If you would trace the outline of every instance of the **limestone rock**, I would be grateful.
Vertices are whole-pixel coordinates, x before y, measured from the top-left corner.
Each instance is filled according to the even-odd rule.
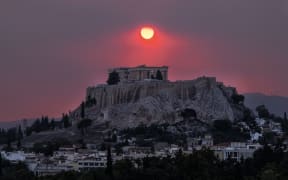
[[[84,110],[87,117],[93,120],[94,124],[105,124],[110,127],[122,128],[133,127],[143,124],[149,125],[156,123],[167,123],[171,124],[179,122],[183,120],[183,116],[181,116],[181,112],[186,109],[193,109],[196,113],[197,119],[208,124],[218,119],[227,119],[232,121],[236,121],[244,117],[243,112],[244,106],[240,104],[234,104],[231,98],[233,94],[237,94],[236,88],[231,87],[227,87],[216,81],[216,78],[210,77],[203,77],[193,80],[171,82],[167,81],[145,81],[130,83],[126,83],[115,85],[102,85],[87,88],[87,95],[86,99],[94,99],[95,103],[92,107],[88,107]],[[76,122],[80,119],[80,107],[71,113],[72,119]]]

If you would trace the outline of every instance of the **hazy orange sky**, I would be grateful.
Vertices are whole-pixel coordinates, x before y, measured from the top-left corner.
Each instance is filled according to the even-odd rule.
[[[276,95],[288,96],[287,70],[288,66],[288,0],[216,0],[184,0],[180,1],[172,0],[138,0],[51,0],[47,1],[31,0],[0,1],[0,121],[37,117],[42,115],[57,116],[74,109],[84,98],[86,87],[106,82],[108,68],[120,66],[134,66],[143,64],[152,65],[169,65],[169,80],[186,79],[193,79],[199,76],[216,76],[218,80],[235,87],[242,93],[247,92],[259,92]],[[151,41],[145,41],[139,37],[139,30],[144,25],[149,25],[155,28],[155,38]]]

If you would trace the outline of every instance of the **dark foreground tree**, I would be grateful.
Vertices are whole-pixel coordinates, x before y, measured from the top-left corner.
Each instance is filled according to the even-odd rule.
[[[217,129],[218,130],[223,131],[227,131],[231,129],[232,128],[232,124],[231,121],[227,120],[215,120],[213,123],[213,127]]]
[[[81,118],[84,118],[85,116],[85,103],[83,101],[81,104],[81,113],[80,111]]]
[[[87,129],[90,125],[91,127],[92,121],[93,120],[88,119],[84,119],[80,121],[77,125],[78,129],[80,129],[83,136],[85,133],[86,131],[87,133]]]
[[[245,97],[243,95],[235,94],[233,96],[232,94],[232,99],[235,104],[243,104],[245,100]]]
[[[262,118],[269,118],[270,116],[270,114],[268,110],[265,105],[259,105],[261,106],[257,106],[256,109],[257,112],[259,117]]]
[[[2,175],[2,154],[0,152],[0,178]]]
[[[195,110],[190,108],[188,108],[184,109],[181,113],[181,116],[185,119],[193,118],[197,118],[197,114]]]
[[[64,126],[64,128],[67,128],[71,126],[72,125],[70,121],[70,119],[68,115],[69,114],[64,114],[66,113],[62,114],[62,120],[61,120]]]
[[[114,72],[109,73],[109,76],[107,82],[108,85],[113,85],[118,83],[119,81],[120,83],[120,78],[118,73],[116,71],[112,71]]]
[[[18,137],[20,140],[23,139],[23,134],[22,130],[21,125],[19,125],[18,130]]]
[[[112,159],[111,148],[109,144],[107,147],[107,161],[106,174],[111,178],[109,179],[113,179],[113,167],[112,169],[113,161]]]
[[[21,140],[18,136],[17,143],[17,148],[20,149],[21,147]]]

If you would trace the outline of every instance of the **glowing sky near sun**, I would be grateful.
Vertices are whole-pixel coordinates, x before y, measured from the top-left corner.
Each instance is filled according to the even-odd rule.
[[[148,0],[144,1],[126,0],[117,1],[111,0],[104,1],[96,0],[76,0],[22,1],[0,1],[0,121],[20,119],[26,117],[35,117],[43,115],[58,116],[76,107],[83,100],[86,87],[106,82],[107,68],[119,66],[134,66],[142,64],[153,65],[169,65],[169,79],[173,80],[182,79],[192,79],[199,76],[217,76],[218,81],[223,81],[228,85],[236,86],[240,92],[260,92],[279,95],[288,96],[287,72],[288,62],[288,53],[287,49],[288,39],[287,3],[283,1],[260,0],[262,1],[240,0],[193,0],[180,2],[169,0]],[[144,40],[140,35],[141,28],[146,26],[153,27],[154,35],[152,39]]]

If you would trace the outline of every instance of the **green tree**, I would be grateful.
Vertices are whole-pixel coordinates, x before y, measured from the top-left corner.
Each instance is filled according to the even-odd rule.
[[[120,83],[120,78],[118,73],[116,71],[112,71],[114,72],[109,73],[109,78],[108,76],[107,84],[110,85],[118,84],[119,81]]]
[[[36,121],[32,124],[31,129],[33,131],[37,133],[41,131],[41,124],[40,119],[36,119]]]
[[[261,180],[278,180],[280,175],[277,171],[276,165],[274,164],[267,164],[263,169],[261,172],[260,177]]]
[[[284,120],[287,121],[288,119],[287,118],[287,114],[288,113],[284,112]]]
[[[62,114],[62,122],[64,126],[64,128],[67,128],[71,126],[70,119],[68,115],[66,114]]]
[[[97,103],[97,101],[95,97],[91,98],[91,96],[89,95],[86,100],[85,106],[86,104],[87,107],[91,107],[96,105]]]
[[[161,70],[157,70],[156,75],[156,79],[159,80],[163,80],[163,77],[161,72],[159,71]]]
[[[112,158],[111,149],[110,145],[108,145],[107,150],[107,162],[106,169],[106,173],[112,180],[113,178],[113,170],[112,166],[113,162]]]
[[[11,141],[11,137],[8,133],[7,142],[7,146],[6,151],[12,151]]]
[[[227,120],[215,120],[213,123],[214,128],[215,128],[220,131],[226,131],[231,129],[232,128],[232,124],[231,121]]]
[[[184,109],[181,113],[181,115],[185,120],[191,118],[197,118],[197,114],[195,110],[193,109],[188,108]]]
[[[45,131],[49,130],[49,118],[47,116],[43,116],[41,117],[40,126],[40,133],[41,131]]]
[[[83,101],[81,104],[81,110],[80,114],[82,119],[85,118],[85,104]]]
[[[23,139],[23,134],[22,130],[21,125],[19,125],[18,130],[18,139],[21,139],[19,140]]]
[[[2,155],[0,151],[0,178],[2,175]]]
[[[27,127],[25,131],[26,136],[30,136],[32,134],[32,130],[31,127]]]
[[[232,97],[233,102],[236,104],[243,104],[245,99],[246,98],[242,95],[237,94],[233,94]]]
[[[46,156],[50,156],[53,155],[54,151],[58,150],[60,146],[71,145],[70,141],[64,138],[57,138],[52,141],[46,141],[42,142],[34,143],[32,150],[33,152],[38,153],[42,153]]]
[[[257,112],[259,117],[262,118],[269,118],[270,116],[270,114],[268,110],[265,105],[259,105],[261,106],[257,106],[256,109]]]
[[[87,129],[90,125],[91,127],[92,121],[93,120],[88,119],[84,119],[82,120],[77,124],[77,128],[81,130],[82,135],[86,134],[84,133],[87,132]]]
[[[20,149],[21,147],[21,140],[18,136],[17,143],[17,148]]]
[[[134,168],[134,166],[130,159],[125,159],[116,161],[113,166],[113,170],[115,173],[113,174],[116,180],[117,179],[133,179],[132,175]],[[135,160],[139,162],[138,163],[139,167],[142,161],[140,160]],[[142,179],[139,177],[137,178],[133,178],[136,179]]]
[[[276,144],[278,139],[276,134],[273,132],[267,132],[263,133],[263,135],[260,139],[260,143],[263,144]]]
[[[113,133],[112,137],[111,138],[111,142],[117,142],[117,135]]]
[[[53,131],[54,130],[56,125],[55,124],[55,120],[53,118],[50,123],[50,127]]]

